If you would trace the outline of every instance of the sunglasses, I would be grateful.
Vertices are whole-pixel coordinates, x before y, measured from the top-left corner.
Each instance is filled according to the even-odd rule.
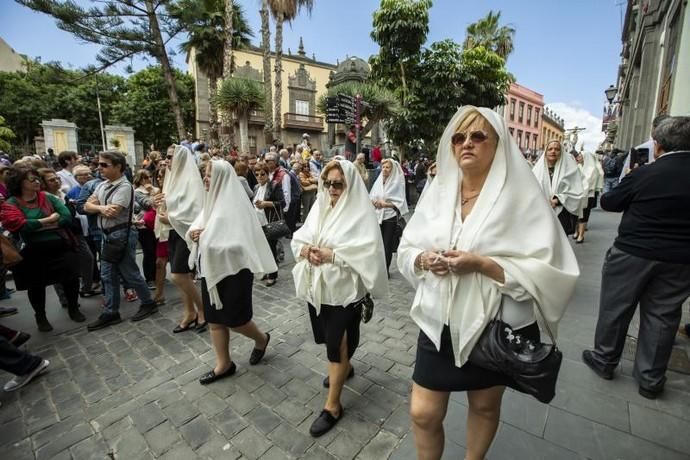
[[[483,131],[477,130],[469,133],[461,132],[456,133],[452,136],[451,141],[452,145],[460,145],[465,143],[468,137],[468,135],[473,144],[477,144],[481,143],[485,141],[489,138],[488,134]]]
[[[255,171],[255,175],[259,177],[266,176],[267,174],[265,172],[261,171]]]
[[[107,168],[112,166],[113,165],[103,162],[99,162],[98,165],[101,168]]]
[[[40,182],[40,178],[35,176],[29,176],[24,179],[30,182]]]
[[[336,190],[342,190],[344,187],[344,182],[340,181],[331,181],[327,180],[323,182],[324,189],[328,189],[332,187],[331,186]]]
[[[173,159],[173,155],[167,155],[166,158],[167,160],[171,160]]]

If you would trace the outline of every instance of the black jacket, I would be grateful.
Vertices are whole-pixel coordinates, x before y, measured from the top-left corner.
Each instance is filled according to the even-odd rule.
[[[618,186],[601,196],[601,206],[605,211],[623,212],[618,235],[614,243],[617,248],[632,255],[646,259],[679,264],[690,264],[690,151],[665,154],[652,164],[635,169],[622,180]]]
[[[265,208],[264,211],[269,222],[278,221],[283,214],[283,209],[285,205],[284,193],[280,184],[275,184],[270,180],[267,185],[266,195],[264,200],[273,202],[274,206],[273,208]],[[259,185],[257,184],[254,189],[255,193],[259,186]]]

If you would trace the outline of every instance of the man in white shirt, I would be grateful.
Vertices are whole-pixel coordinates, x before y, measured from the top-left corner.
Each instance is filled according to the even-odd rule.
[[[320,177],[321,171],[323,168],[323,164],[322,160],[324,155],[318,150],[314,150],[313,153],[312,158],[309,162],[310,169],[313,176],[317,178]]]
[[[58,156],[58,162],[62,169],[56,173],[61,178],[61,191],[65,193],[69,192],[74,187],[80,185],[72,173],[73,168],[79,163],[79,157],[77,153],[72,151],[63,151]]]

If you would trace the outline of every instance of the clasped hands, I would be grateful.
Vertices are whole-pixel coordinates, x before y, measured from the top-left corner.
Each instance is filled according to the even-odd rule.
[[[203,229],[193,229],[195,230],[190,230],[190,238],[191,238],[193,242],[198,242],[201,234],[203,231]]]
[[[315,246],[304,246],[300,252],[301,256],[305,258],[308,262],[310,264],[314,266],[319,266],[325,263],[333,263],[334,253],[332,249],[328,248],[322,248]]]
[[[480,271],[481,260],[479,256],[465,251],[453,250],[438,251],[425,251],[420,254],[415,261],[415,265],[422,270],[429,271],[438,276],[444,276],[450,273],[458,275],[463,275],[469,273]]]

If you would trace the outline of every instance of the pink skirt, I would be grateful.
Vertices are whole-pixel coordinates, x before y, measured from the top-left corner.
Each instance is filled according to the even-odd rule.
[[[161,242],[162,241],[157,241],[156,248],[156,257],[159,258],[168,258],[168,243],[167,241]]]

